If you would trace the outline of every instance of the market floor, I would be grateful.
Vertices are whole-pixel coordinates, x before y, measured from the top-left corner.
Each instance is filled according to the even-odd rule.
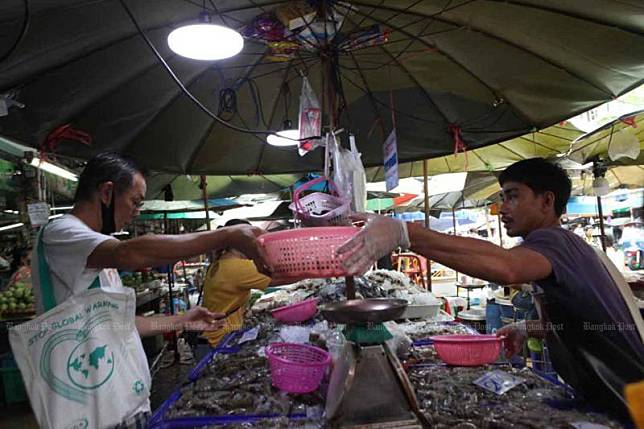
[[[25,403],[14,404],[0,407],[0,427],[3,429],[37,429],[38,425],[29,403],[25,402]]]

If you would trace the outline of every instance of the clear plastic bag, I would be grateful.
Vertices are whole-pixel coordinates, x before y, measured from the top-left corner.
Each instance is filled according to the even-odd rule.
[[[299,120],[298,125],[300,132],[300,139],[312,137],[318,137],[300,141],[299,146],[299,154],[302,156],[311,151],[321,144],[321,140],[319,137],[321,134],[321,129],[322,115],[320,103],[307,78],[303,76],[302,83],[302,89],[300,97],[299,114]]]
[[[330,151],[333,161],[333,179],[338,187],[351,201],[351,207],[354,212],[364,212],[366,208],[367,193],[366,186],[366,175],[364,167],[361,160],[361,155],[358,151],[355,143],[355,139],[353,135],[349,135],[350,146],[350,150],[342,148],[338,143],[335,134],[332,139],[329,139]]]

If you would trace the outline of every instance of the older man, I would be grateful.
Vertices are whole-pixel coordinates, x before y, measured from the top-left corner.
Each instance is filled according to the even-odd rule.
[[[177,260],[224,248],[237,248],[254,261],[260,271],[268,272],[262,249],[255,239],[263,231],[246,225],[238,226],[215,231],[172,236],[168,235],[148,235],[125,241],[116,240],[109,234],[120,230],[138,214],[146,193],[146,182],[142,170],[132,159],[113,153],[105,153],[97,156],[88,162],[79,179],[74,206],[70,213],[50,222],[41,232],[33,259],[33,279],[37,310],[41,313],[73,296],[97,287],[107,291],[120,292],[124,289],[116,269],[132,270],[144,267],[172,264]],[[182,315],[150,318],[136,317],[136,329],[141,336],[182,329],[201,330],[215,330],[222,324],[217,321],[224,314],[212,313],[201,307],[196,307]],[[121,417],[126,425],[139,420],[150,411],[149,401],[145,400],[131,415]],[[150,373],[139,338],[137,346],[141,355],[137,363],[142,371]],[[41,274],[45,274],[54,294],[43,293]]]

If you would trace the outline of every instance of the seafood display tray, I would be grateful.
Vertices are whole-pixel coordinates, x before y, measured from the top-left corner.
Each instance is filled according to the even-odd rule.
[[[453,322],[447,321],[443,322],[437,323],[438,326],[443,325],[446,327],[453,327],[457,326],[463,329],[468,333],[474,335],[480,335],[480,333],[474,329],[466,325],[464,325],[458,322]],[[413,346],[418,347],[433,345],[433,341],[429,338],[421,338],[423,339],[414,340],[412,343]],[[441,335],[439,334],[431,334],[427,336]]]
[[[212,360],[217,353],[233,353],[239,351],[239,347],[235,346],[229,347],[229,344],[236,338],[241,336],[246,330],[241,330],[232,332],[223,337],[217,346],[215,347],[199,361],[191,371],[188,376],[188,381],[195,381],[204,369]]]
[[[221,415],[167,418],[166,415],[173,405],[182,398],[182,389],[197,382],[199,378],[208,366],[217,355],[234,354],[240,352],[241,347],[231,345],[235,339],[241,337],[246,330],[241,330],[230,333],[223,338],[217,347],[211,350],[195,367],[188,376],[188,383],[178,387],[170,396],[153,414],[148,427],[152,429],[164,429],[187,428],[214,426],[239,425],[264,422],[273,420],[277,421],[286,419],[290,422],[306,421],[309,417],[304,413],[296,413],[287,415],[275,413],[236,415]]]
[[[493,364],[482,367],[450,367],[441,363],[431,363],[409,366],[406,370],[417,395],[421,411],[432,423],[432,428],[445,429],[453,427],[494,429],[499,428],[540,428],[563,427],[593,427],[622,428],[622,423],[596,410],[577,396],[570,386],[550,377],[546,377],[531,369],[501,364]],[[471,382],[490,370],[501,370],[523,379],[523,383],[501,396],[482,390]]]

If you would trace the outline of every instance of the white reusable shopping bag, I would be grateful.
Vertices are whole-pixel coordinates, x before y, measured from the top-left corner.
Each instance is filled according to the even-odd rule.
[[[11,328],[9,332],[10,343],[39,425],[43,428],[72,428],[76,429],[113,427],[132,415],[149,400],[150,374],[137,362],[141,358],[137,343],[138,339],[135,324],[135,292],[130,289],[119,292],[109,292],[99,289],[97,279],[87,291],[79,295],[73,296],[60,305],[55,305],[49,270],[42,249],[42,240],[39,236],[38,247],[41,294],[46,312],[34,320]]]

